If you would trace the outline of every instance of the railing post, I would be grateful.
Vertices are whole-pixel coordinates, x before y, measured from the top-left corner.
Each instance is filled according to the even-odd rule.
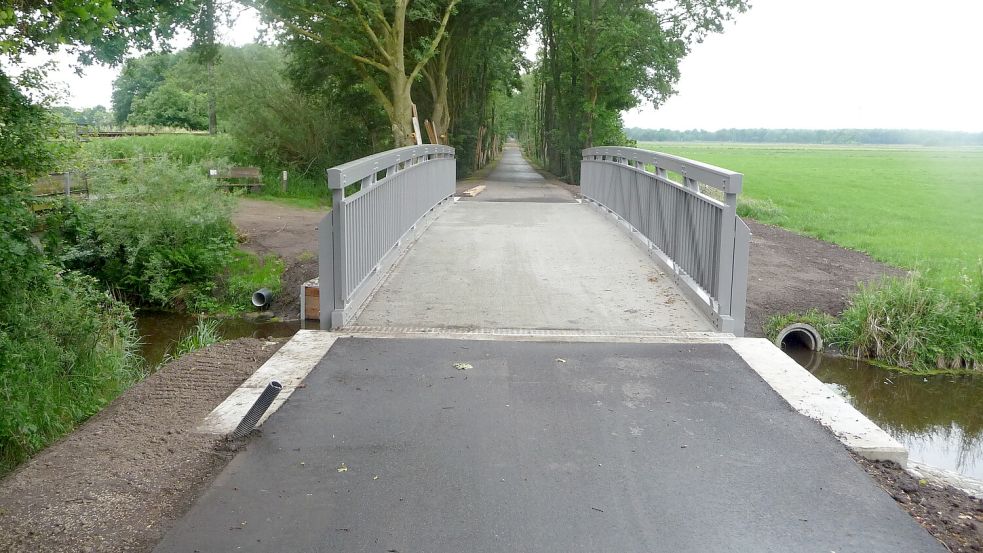
[[[722,212],[719,248],[718,281],[718,287],[715,294],[718,304],[718,314],[721,320],[720,325],[722,332],[734,332],[732,293],[733,288],[735,235],[737,219],[736,211],[737,199],[737,194],[728,192],[724,194],[726,207]]]
[[[731,315],[734,325],[732,332],[738,337],[744,336],[746,316],[746,299],[748,279],[748,269],[750,241],[751,236],[749,228],[743,221],[738,218],[735,221],[735,253],[733,269],[732,290],[732,308]]]
[[[333,292],[330,321],[331,328],[338,328],[345,325],[344,316],[348,288],[347,277],[348,272],[347,268],[346,227],[346,215],[343,175],[341,171],[333,168],[327,171],[328,185],[332,192],[332,245],[331,249],[332,261]],[[326,306],[322,305],[322,312]]]
[[[320,327],[323,330],[334,328],[332,324],[332,315],[334,311],[336,294],[334,271],[335,262],[334,255],[334,210],[330,210],[320,221],[318,231],[319,237],[318,260]]]

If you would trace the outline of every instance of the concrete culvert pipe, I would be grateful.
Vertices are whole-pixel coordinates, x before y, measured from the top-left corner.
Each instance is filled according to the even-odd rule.
[[[780,331],[775,340],[775,344],[784,350],[793,349],[805,349],[813,351],[823,351],[823,342],[820,334],[813,326],[803,323],[795,323],[785,327]]]
[[[268,288],[263,288],[253,293],[252,298],[252,304],[258,308],[268,308],[272,300],[273,292]]]

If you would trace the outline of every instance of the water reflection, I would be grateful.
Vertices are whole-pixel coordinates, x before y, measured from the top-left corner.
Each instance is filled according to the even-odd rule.
[[[789,351],[792,357],[868,417],[908,447],[912,460],[936,467],[954,471],[976,479],[983,479],[983,376],[926,376],[902,375],[853,360],[806,351]]]
[[[137,318],[137,327],[142,339],[141,354],[147,365],[153,367],[160,363],[165,355],[196,323],[196,317],[192,315],[167,313],[141,312]],[[291,337],[300,327],[300,321],[276,322],[256,322],[239,319],[223,319],[219,325],[219,332],[225,340],[246,337],[262,338],[269,337]]]

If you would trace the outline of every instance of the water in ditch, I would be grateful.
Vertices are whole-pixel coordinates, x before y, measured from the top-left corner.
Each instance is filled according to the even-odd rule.
[[[197,320],[194,315],[171,313],[141,312],[137,317],[137,327],[142,341],[140,352],[149,368],[157,366],[166,354],[185,335],[195,326]],[[218,330],[223,339],[233,339],[245,337],[263,338],[268,337],[291,337],[300,327],[300,321],[275,322],[271,321],[257,322],[234,318],[220,320]]]
[[[838,394],[906,446],[912,461],[955,472],[983,481],[983,376],[929,376],[903,375],[851,359],[804,350],[792,350],[787,353]]]

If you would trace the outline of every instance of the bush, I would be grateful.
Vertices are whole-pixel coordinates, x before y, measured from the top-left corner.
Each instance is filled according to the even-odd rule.
[[[82,204],[70,204],[55,218],[50,221],[51,228],[46,239],[48,251],[62,266],[91,275],[136,305],[174,309],[197,308],[197,303],[212,296],[215,279],[231,261],[237,235],[230,220],[233,198],[217,189],[200,167],[182,165],[165,156],[119,165],[97,165],[90,172],[90,200]]]
[[[983,264],[975,274],[965,274],[957,283],[945,285],[927,276],[918,274],[902,278],[887,278],[875,284],[861,285],[842,314],[835,318],[815,311],[804,314],[792,314],[772,317],[765,326],[766,334],[773,339],[782,328],[794,322],[807,322],[818,329],[827,345],[859,358],[867,358],[909,371],[977,371],[983,369]]]
[[[30,230],[36,221],[26,202],[29,179],[52,169],[56,151],[71,144],[46,140],[55,133],[56,126],[45,108],[31,103],[0,70],[0,285],[6,295],[0,305],[0,475],[104,406],[140,374],[134,350],[137,341],[132,315],[125,305],[106,294],[93,280],[70,272],[59,276],[30,240]]]
[[[835,342],[840,349],[858,356],[874,358],[909,370],[983,370],[983,268],[974,275],[964,275],[960,283],[952,286],[945,286],[922,275],[886,279],[874,285],[861,286],[835,325]]]
[[[135,352],[139,339],[132,314],[127,306],[105,292],[94,279],[73,273],[55,277],[52,272],[52,279],[45,285],[11,291],[0,313],[0,452],[0,475],[98,411],[141,376],[141,361]]]

